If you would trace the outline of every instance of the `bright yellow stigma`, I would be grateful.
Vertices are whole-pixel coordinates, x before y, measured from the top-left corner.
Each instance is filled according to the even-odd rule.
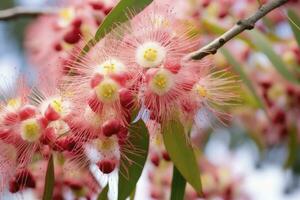
[[[35,119],[29,119],[24,121],[23,121],[21,125],[21,136],[23,140],[30,142],[34,142],[40,138],[41,134],[41,129],[39,124],[37,120]]]
[[[106,102],[110,102],[115,101],[118,97],[118,91],[119,87],[117,83],[111,80],[104,80],[95,88],[97,96],[101,101]]]
[[[157,50],[156,50],[152,48],[148,48],[150,49],[146,49],[144,53],[144,59],[148,61],[149,62],[154,62],[157,58],[158,54],[157,56],[158,53]]]
[[[204,97],[208,96],[207,95],[207,91],[206,88],[202,87],[204,86],[198,85],[197,84],[196,90],[199,96]]]
[[[164,94],[170,90],[173,84],[172,78],[172,74],[168,71],[163,69],[159,71],[153,76],[153,77],[150,83],[150,88],[151,86],[152,91],[159,95],[163,95]]]

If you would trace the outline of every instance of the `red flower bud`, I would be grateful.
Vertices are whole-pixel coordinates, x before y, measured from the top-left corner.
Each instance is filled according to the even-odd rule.
[[[50,104],[46,110],[45,115],[45,116],[47,120],[52,121],[58,120],[60,118],[60,114],[56,112],[52,106]]]
[[[101,171],[105,174],[109,174],[110,173],[115,169],[117,164],[116,160],[112,159],[113,160],[103,160],[97,163],[97,165]]]
[[[36,108],[35,107],[30,105],[25,105],[27,106],[22,107],[19,112],[19,116],[22,121],[30,118],[34,116],[36,112]]]
[[[156,166],[157,167],[158,167],[160,162],[160,158],[158,154],[157,153],[153,153],[151,156],[151,160],[152,164]]]
[[[65,42],[71,44],[76,44],[81,38],[81,31],[77,28],[76,28],[72,30],[67,33],[66,34],[63,39],[64,39]]]
[[[120,102],[123,107],[129,110],[131,110],[133,106],[133,96],[131,92],[127,89],[125,88],[123,88],[119,90],[119,92]]]
[[[121,125],[120,120],[113,119],[111,120],[107,120],[102,126],[102,132],[104,136],[109,137],[110,137],[115,134],[119,134],[118,133],[120,130],[122,126]]]

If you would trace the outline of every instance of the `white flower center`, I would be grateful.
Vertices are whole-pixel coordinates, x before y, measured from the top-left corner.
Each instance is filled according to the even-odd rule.
[[[156,67],[162,63],[166,56],[166,51],[164,47],[160,44],[157,42],[146,42],[139,46],[136,51],[136,62],[143,67],[147,68]]]
[[[35,119],[30,119],[23,121],[21,124],[21,135],[22,139],[28,142],[34,142],[36,141],[40,138],[41,134],[41,128],[39,122]]]
[[[95,72],[96,73],[98,73],[104,75],[116,73],[123,72],[125,69],[125,67],[123,63],[115,59],[110,59],[97,66]]]
[[[163,95],[169,91],[172,87],[174,85],[173,78],[173,74],[167,70],[163,69],[161,69],[154,75],[150,82],[150,87],[152,91],[158,95]]]

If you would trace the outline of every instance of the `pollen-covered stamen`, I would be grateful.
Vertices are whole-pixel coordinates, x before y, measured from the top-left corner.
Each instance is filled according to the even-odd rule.
[[[39,121],[36,119],[27,119],[21,123],[21,135],[22,139],[28,142],[34,142],[38,140],[40,138],[41,134],[41,127]]]
[[[59,16],[58,25],[62,27],[66,27],[66,26],[70,25],[75,18],[75,10],[73,8],[67,7],[68,8],[64,8],[59,11]]]
[[[203,97],[207,97],[208,93],[207,89],[203,86],[198,84],[195,86],[195,90],[196,92],[199,96],[205,98]]]
[[[96,88],[95,86],[95,91],[98,99],[103,102],[105,103],[109,103],[113,102],[118,99],[119,93],[118,95],[119,86],[116,82],[110,79],[105,79],[107,80],[103,80]]]
[[[167,70],[163,69],[162,69],[157,72],[157,73],[153,75],[152,79],[150,81],[150,87],[152,91],[158,95],[163,95],[169,91],[172,87],[174,83],[173,80],[173,74]]]
[[[95,72],[101,74],[101,75],[105,75],[117,73],[123,72],[125,69],[125,67],[123,63],[115,59],[110,59],[97,66]]]
[[[162,45],[157,42],[151,42],[153,41],[149,42],[146,42],[139,46],[136,51],[136,62],[143,67],[147,68],[156,67],[160,64],[162,63],[165,58],[166,54],[166,50],[165,49]]]

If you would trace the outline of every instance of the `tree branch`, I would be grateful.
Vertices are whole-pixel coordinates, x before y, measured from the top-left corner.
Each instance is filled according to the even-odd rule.
[[[199,60],[211,54],[215,54],[219,48],[220,48],[227,42],[244,31],[245,30],[250,30],[254,28],[256,22],[262,18],[267,14],[273,10],[279,7],[288,2],[288,0],[273,0],[264,5],[263,5],[259,8],[255,14],[246,19],[240,20],[229,30],[202,48],[198,50],[187,55],[184,59],[185,61],[190,60]]]
[[[21,17],[34,17],[43,14],[53,14],[57,12],[57,9],[55,8],[32,8],[18,7],[15,7],[7,9],[3,10],[0,10],[0,21],[5,21],[10,20]]]

